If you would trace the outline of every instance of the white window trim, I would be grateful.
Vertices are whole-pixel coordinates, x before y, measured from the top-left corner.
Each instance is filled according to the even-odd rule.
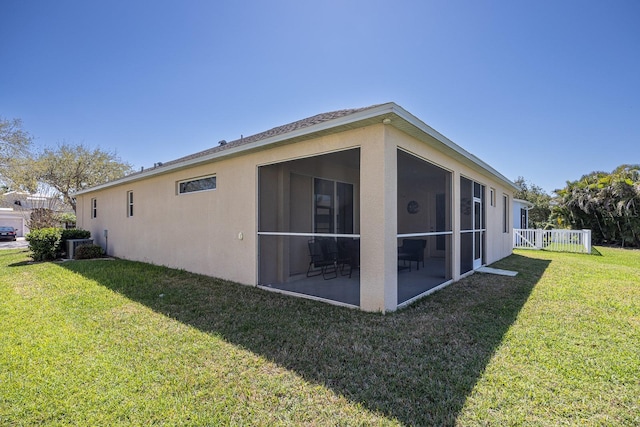
[[[508,195],[503,193],[503,205],[504,203],[503,210],[503,233],[509,233],[510,228],[509,227],[510,222],[509,221],[510,211],[509,207],[510,201],[510,199]]]
[[[209,191],[213,191],[217,190],[217,174],[213,174],[209,175],[197,177],[177,181],[176,186],[176,193],[180,196],[189,194],[198,193]],[[215,188],[211,188],[205,189],[186,192],[181,192],[180,187],[182,183],[207,179],[209,178],[215,178]]]
[[[133,191],[128,191],[127,194],[127,217],[132,217],[133,215],[133,204],[134,206],[133,197]]]
[[[92,198],[91,201],[91,219],[93,219],[97,218],[97,198]]]

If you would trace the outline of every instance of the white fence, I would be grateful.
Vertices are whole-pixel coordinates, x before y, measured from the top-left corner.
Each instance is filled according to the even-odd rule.
[[[513,248],[526,249],[542,249],[566,252],[591,253],[591,230],[568,230],[556,229],[552,230],[532,229],[513,229]]]

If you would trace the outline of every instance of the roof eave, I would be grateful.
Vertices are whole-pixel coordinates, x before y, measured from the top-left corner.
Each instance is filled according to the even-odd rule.
[[[444,150],[440,150],[456,158],[476,170],[484,174],[496,178],[514,191],[518,191],[519,187],[514,183],[488,164],[455,143],[428,125],[418,118],[401,107],[396,104],[394,113],[421,132],[432,137],[444,146]]]
[[[527,210],[532,208],[536,205],[535,204],[529,201],[522,199],[514,198],[513,201],[521,204],[524,205],[525,209],[527,209]]]
[[[81,190],[72,195],[76,196],[144,179],[158,175],[162,175],[227,157],[239,155],[243,153],[260,149],[290,140],[298,140],[320,133],[330,131],[336,132],[340,131],[345,127],[376,118],[380,118],[380,122],[387,118],[391,118],[391,125],[398,127],[398,123],[395,123],[394,117],[400,118],[418,131],[416,137],[421,132],[433,138],[442,144],[449,155],[453,154],[457,159],[479,171],[497,178],[516,192],[519,188],[512,182],[487,164],[450,140],[395,103],[390,102],[351,114],[283,134],[277,135],[252,143],[230,147],[224,150],[165,166],[161,166],[100,185]]]
[[[256,142],[233,147],[217,152],[170,165],[157,167],[112,181],[75,192],[74,196],[92,192],[115,186],[137,181],[145,179],[153,176],[160,175],[195,166],[223,158],[238,155],[248,151],[253,151],[278,143],[293,139],[303,138],[303,137],[334,129],[338,131],[341,127],[371,118],[388,114],[393,112],[393,106],[398,106],[392,102],[375,107],[314,125],[264,139]]]

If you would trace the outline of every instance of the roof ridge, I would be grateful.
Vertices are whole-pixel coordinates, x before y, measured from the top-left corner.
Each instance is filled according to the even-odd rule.
[[[376,104],[367,107],[344,109],[327,112],[318,114],[283,125],[277,126],[268,130],[246,137],[242,137],[232,141],[175,159],[162,163],[162,166],[171,165],[185,161],[194,159],[242,145],[257,142],[272,137],[284,134],[308,127],[328,121],[350,115],[359,112],[377,107],[385,104]]]

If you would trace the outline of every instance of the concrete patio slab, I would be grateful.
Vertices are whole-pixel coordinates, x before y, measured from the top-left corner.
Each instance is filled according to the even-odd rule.
[[[519,273],[515,271],[504,270],[488,267],[482,267],[478,269],[475,271],[482,273],[500,275],[513,277],[517,275]]]

